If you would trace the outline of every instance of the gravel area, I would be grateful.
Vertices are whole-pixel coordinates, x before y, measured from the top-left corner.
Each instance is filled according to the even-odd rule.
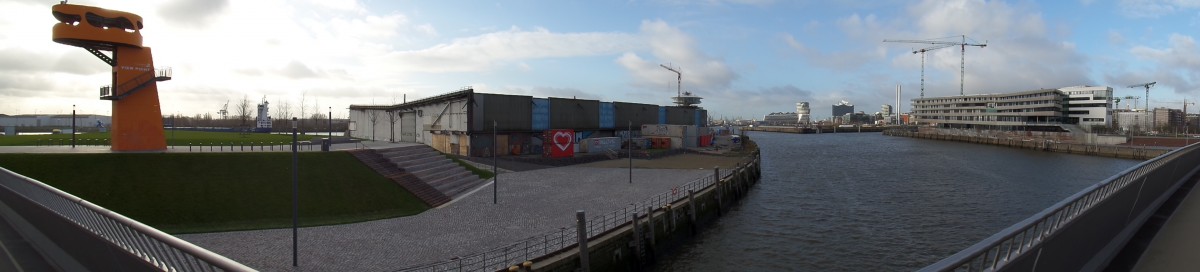
[[[536,235],[540,235],[573,225],[576,210],[588,210],[590,217],[622,208],[629,204],[669,190],[673,187],[712,174],[711,170],[671,169],[633,169],[633,184],[630,184],[628,169],[570,166],[503,174],[499,175],[499,204],[492,204],[492,184],[485,185],[472,194],[448,205],[413,216],[342,225],[305,228],[299,229],[299,267],[291,267],[291,229],[284,229],[179,235],[183,239],[254,268],[266,271],[369,271],[392,270],[484,251]]]

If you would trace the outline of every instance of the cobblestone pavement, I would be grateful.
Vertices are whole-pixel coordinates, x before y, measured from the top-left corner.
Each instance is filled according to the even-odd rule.
[[[371,271],[392,270],[484,251],[536,235],[544,234],[573,226],[575,210],[586,210],[589,218],[616,210],[659,193],[666,192],[673,187],[711,174],[713,170],[653,169],[633,169],[633,184],[629,183],[629,169],[570,166],[505,174],[499,175],[498,204],[494,204],[491,184],[451,204],[413,216],[342,225],[305,228],[299,230],[299,266],[295,270],[291,265],[291,229],[283,229],[178,235],[183,239],[254,268],[266,271]]]

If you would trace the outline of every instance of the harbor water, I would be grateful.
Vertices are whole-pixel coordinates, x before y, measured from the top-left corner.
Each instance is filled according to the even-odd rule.
[[[924,267],[965,248],[1089,186],[1135,165],[1141,161],[1016,149],[985,145],[885,136],[875,133],[793,134],[752,132],[748,135],[762,148],[762,179],[743,201],[695,240],[664,260],[659,260],[657,270],[666,271],[910,271]]]

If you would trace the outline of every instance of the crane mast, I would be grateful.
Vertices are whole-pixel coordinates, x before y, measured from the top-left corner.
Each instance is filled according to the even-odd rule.
[[[919,43],[928,44],[945,45],[945,47],[953,46],[960,46],[960,95],[964,95],[965,83],[965,46],[975,46],[983,48],[987,46],[987,42],[981,43],[967,43],[965,35],[958,35],[961,37],[961,41],[922,40],[900,40],[886,39],[882,42],[907,43]],[[926,48],[925,51],[943,48],[943,47],[934,46],[933,49]],[[922,60],[924,63],[924,57],[922,53]],[[921,52],[919,51],[914,51],[914,53]]]
[[[1150,110],[1148,105],[1150,100],[1148,95],[1150,87],[1156,84],[1158,82],[1150,82],[1148,83],[1129,85],[1128,88],[1132,88],[1143,87],[1145,88],[1145,97],[1146,101],[1145,108],[1148,112]]]
[[[682,96],[681,85],[681,72],[678,70],[674,68],[661,64],[660,65],[660,66],[668,70],[677,74],[677,96]]]

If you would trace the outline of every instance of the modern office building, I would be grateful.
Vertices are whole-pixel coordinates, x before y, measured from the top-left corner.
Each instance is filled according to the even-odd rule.
[[[1093,126],[1112,126],[1112,87],[1074,86],[1060,89],[1043,89],[1011,93],[919,98],[914,100],[913,109],[914,121],[946,128],[970,128],[1004,130],[1046,131],[1063,131],[1063,125],[1078,125],[1086,131]]]
[[[1155,128],[1170,127],[1181,127],[1184,122],[1184,114],[1180,109],[1160,108],[1162,107],[1153,109],[1153,120]]]
[[[1152,118],[1147,112],[1141,109],[1135,109],[1131,110],[1124,110],[1115,113],[1115,125],[1123,131],[1146,131],[1151,129],[1153,125]]]
[[[836,117],[840,117],[850,113],[854,113],[854,106],[847,101],[843,100],[838,103],[832,106],[832,116]]]
[[[941,97],[930,97],[913,99],[913,114],[915,122],[946,128],[971,128],[1005,130],[1060,131],[1063,117],[1064,94],[1056,89],[1042,89],[1013,93],[997,94],[967,95]]]
[[[811,110],[808,102],[800,102],[796,104],[797,109],[796,114],[797,112],[798,124],[811,124]]]
[[[797,124],[798,120],[799,120],[798,113],[792,112],[777,112],[775,113],[771,113],[765,116],[763,120],[763,125],[792,125]]]
[[[1058,89],[1066,95],[1067,100],[1064,106],[1067,112],[1064,123],[1072,124],[1076,124],[1086,128],[1093,126],[1103,126],[1107,127],[1112,126],[1112,120],[1113,90],[1111,87],[1097,86],[1073,86]]]
[[[880,114],[883,120],[887,123],[894,123],[896,122],[893,115],[893,109],[892,105],[883,104],[881,108]]]

